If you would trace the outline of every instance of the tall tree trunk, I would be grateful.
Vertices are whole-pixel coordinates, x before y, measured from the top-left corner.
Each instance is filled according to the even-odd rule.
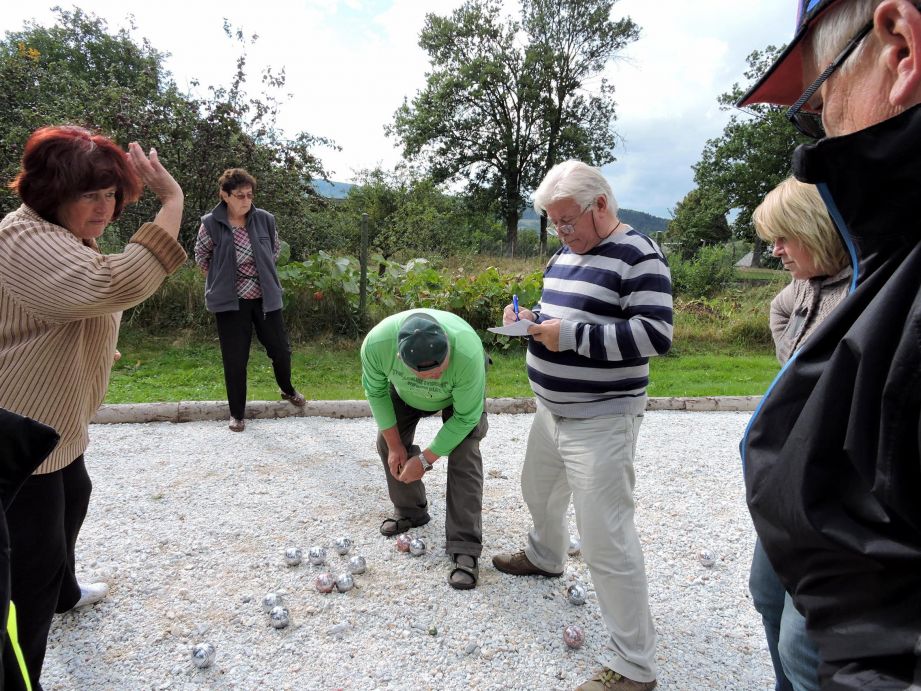
[[[540,257],[542,258],[546,256],[548,252],[547,247],[547,227],[548,223],[546,215],[542,214],[540,217],[539,248]]]
[[[517,233],[519,216],[517,208],[518,207],[507,209],[505,217],[506,225],[506,255],[510,257],[515,257],[517,246]]]
[[[754,240],[752,261],[751,266],[754,268],[761,268],[761,257],[765,248],[764,241],[756,233]]]

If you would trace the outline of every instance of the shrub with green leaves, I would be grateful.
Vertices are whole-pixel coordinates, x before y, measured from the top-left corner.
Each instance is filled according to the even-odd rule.
[[[735,279],[735,272],[731,249],[720,246],[703,247],[692,259],[682,259],[675,254],[669,258],[674,294],[686,298],[702,298],[712,296],[726,288]]]

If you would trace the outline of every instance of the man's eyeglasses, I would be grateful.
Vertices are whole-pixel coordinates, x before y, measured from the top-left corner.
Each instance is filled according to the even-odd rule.
[[[871,30],[874,24],[872,19],[861,28],[838,55],[805,91],[802,95],[786,112],[786,116],[798,131],[808,137],[818,139],[825,137],[825,133],[820,113],[803,111],[802,109],[814,95],[825,81],[833,74],[853,52]]]
[[[581,218],[591,207],[591,205],[585,209],[577,216],[572,220],[566,223],[556,224],[552,222],[548,222],[547,231],[550,235],[557,236],[567,236],[571,234],[575,231],[575,225]]]
[[[241,201],[246,200],[252,200],[254,197],[253,192],[245,193],[239,193],[233,192],[232,196]]]

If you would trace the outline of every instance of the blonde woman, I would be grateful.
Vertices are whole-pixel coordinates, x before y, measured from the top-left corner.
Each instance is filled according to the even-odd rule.
[[[778,359],[783,365],[824,319],[847,295],[852,271],[844,245],[815,186],[803,183],[791,177],[785,180],[768,194],[753,214],[753,222],[758,236],[773,245],[773,255],[779,258],[794,279],[771,301],[770,324]],[[750,588],[755,608],[762,616],[776,678],[776,690],[819,690],[818,666],[820,660],[815,645],[806,633],[804,618],[795,608],[758,541],[755,547],[750,577]]]

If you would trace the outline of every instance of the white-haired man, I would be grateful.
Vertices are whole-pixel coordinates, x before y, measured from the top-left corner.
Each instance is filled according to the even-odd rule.
[[[609,184],[598,170],[578,161],[566,161],[550,170],[534,195],[535,210],[546,214],[563,245],[546,267],[540,305],[516,313],[514,304],[504,308],[504,323],[520,318],[532,320],[527,358],[528,379],[537,398],[537,411],[529,434],[521,484],[533,522],[524,551],[493,557],[495,568],[513,575],[561,576],[569,543],[567,512],[571,497],[582,545],[609,637],[607,649],[598,656],[604,668],[578,689],[593,690],[648,691],[656,686],[655,631],[649,607],[643,554],[634,523],[634,452],[646,401],[649,357],[668,352],[672,337],[672,301],[670,272],[658,245],[618,219],[617,204]]]
[[[791,106],[787,114],[801,132],[822,140],[798,149],[792,162],[797,179],[817,185],[852,259],[854,278],[849,295],[787,363],[753,417],[741,444],[748,500],[758,534],[775,569],[801,612],[822,659],[820,674],[824,689],[914,689],[921,685],[921,301],[921,227],[917,212],[921,154],[921,13],[910,0],[801,0],[797,34],[784,53],[739,105],[762,102]]]

